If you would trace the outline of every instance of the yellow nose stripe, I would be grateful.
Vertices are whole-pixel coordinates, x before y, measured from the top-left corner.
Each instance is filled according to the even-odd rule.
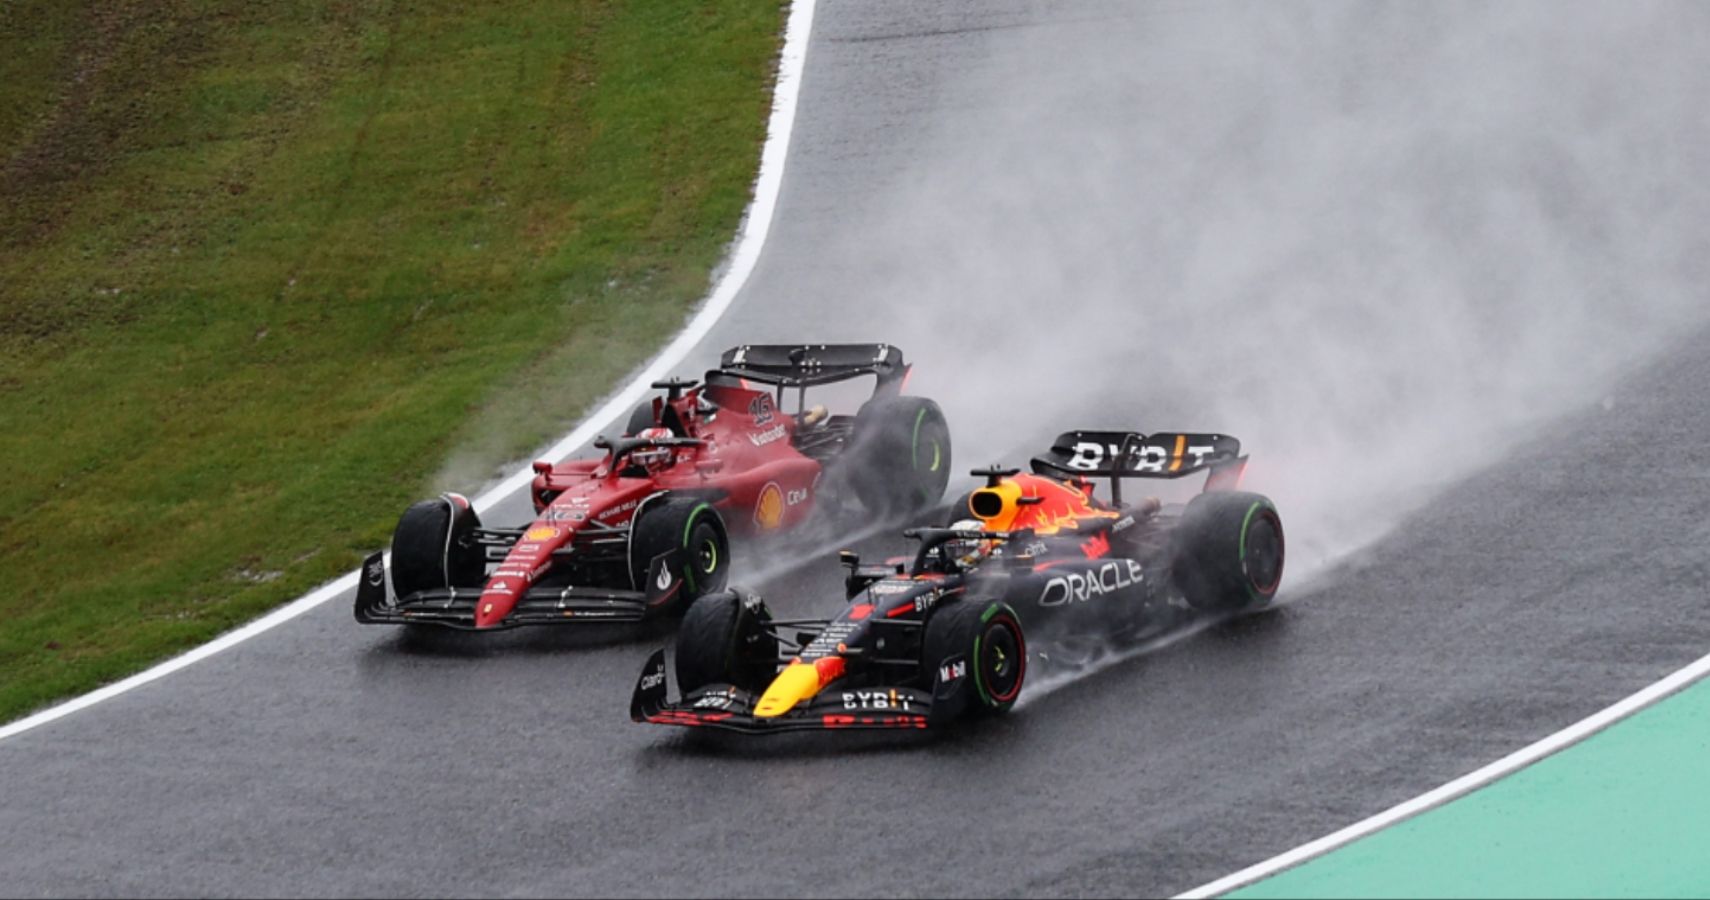
[[[814,696],[821,687],[819,675],[814,666],[797,664],[786,667],[775,679],[762,696],[754,711],[754,715],[759,718],[772,718],[785,714],[801,702]]]

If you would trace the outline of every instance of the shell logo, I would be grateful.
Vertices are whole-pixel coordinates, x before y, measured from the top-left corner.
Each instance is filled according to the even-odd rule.
[[[555,538],[560,534],[557,528],[549,526],[537,526],[528,530],[523,537],[524,541],[546,541]]]
[[[756,502],[754,513],[755,522],[761,529],[768,530],[777,528],[782,522],[785,505],[785,498],[779,485],[774,482],[769,482],[762,489]]]

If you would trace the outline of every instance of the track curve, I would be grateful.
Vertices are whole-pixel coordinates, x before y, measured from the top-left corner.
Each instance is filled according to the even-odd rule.
[[[1256,454],[1253,486],[1279,496],[1297,553],[1283,610],[1211,629],[1061,686],[1005,719],[935,741],[710,741],[627,723],[627,697],[643,658],[665,635],[532,633],[425,641],[354,625],[342,599],[167,679],[0,744],[0,886],[17,895],[498,894],[529,895],[1169,894],[1204,882],[1417,794],[1606,705],[1704,653],[1710,525],[1696,501],[1709,484],[1710,348],[1698,273],[1682,269],[1703,238],[1634,230],[1630,194],[1589,198],[1607,179],[1527,168],[1498,142],[1491,170],[1341,125],[1333,137],[1422,166],[1389,225],[1425,243],[1483,230],[1480,199],[1455,196],[1455,184],[1531,185],[1563,205],[1562,220],[1527,225],[1531,260],[1586,256],[1636,282],[1620,293],[1568,264],[1536,286],[1486,259],[1365,308],[1336,305],[1361,261],[1302,259],[1265,215],[1310,197],[1327,171],[1369,189],[1377,174],[1318,160],[1316,140],[1264,118],[1279,109],[1321,126],[1323,102],[1355,121],[1397,96],[1460,97],[1458,90],[1386,86],[1379,75],[1442,62],[1420,46],[1477,61],[1498,88],[1508,73],[1440,7],[1318,6],[1300,24],[1216,6],[825,3],[821,7],[775,231],[747,288],[684,371],[734,342],[777,339],[894,340],[920,362],[918,391],[945,399],[964,467],[1034,447],[1062,427],[1126,424],[1221,428],[1244,436]],[[1710,31],[1691,6],[1573,7],[1597,22],[1545,32],[1537,65],[1575,57],[1600,32],[1623,63],[1641,48],[1656,67],[1629,72],[1638,83],[1681,77]],[[784,613],[807,613],[839,594],[834,562],[762,572],[747,573]],[[1372,258],[1385,243],[1347,226],[1351,207],[1317,202],[1295,226],[1321,241],[1327,228]],[[1675,148],[1631,190],[1650,199],[1651,178],[1706,172],[1702,151]],[[1702,189],[1679,187],[1660,225],[1706,221]],[[1438,257],[1422,251],[1374,280],[1420,277]],[[1245,191],[1232,194],[1187,160],[1211,156]],[[1561,12],[1547,4],[1499,14],[1515,30]],[[1136,191],[1110,184],[1111,163],[1137,154]],[[1265,372],[1240,370],[1266,337],[1282,344]],[[1257,277],[1282,300],[1217,281],[1229,271]],[[1416,108],[1452,148],[1458,117]],[[1666,107],[1635,129],[1681,136]],[[1339,48],[1354,61],[1317,70],[1304,62]],[[1229,255],[1217,265],[1197,262],[1196,239]],[[1481,273],[1507,288],[1486,293],[1460,280]],[[1275,55],[1273,78],[1250,62],[1257,47]],[[1507,208],[1501,226],[1532,220]]]

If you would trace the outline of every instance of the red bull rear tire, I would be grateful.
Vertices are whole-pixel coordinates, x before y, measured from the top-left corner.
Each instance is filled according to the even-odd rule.
[[[1234,491],[1199,494],[1190,501],[1172,535],[1172,578],[1187,603],[1201,612],[1226,613],[1256,610],[1268,606],[1280,585],[1285,557],[1285,544],[1281,520],[1272,501],[1260,494]]]

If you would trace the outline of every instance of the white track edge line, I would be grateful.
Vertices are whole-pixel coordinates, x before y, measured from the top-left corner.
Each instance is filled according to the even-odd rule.
[[[624,388],[582,421],[570,434],[541,454],[541,458],[562,458],[591,440],[600,429],[639,402],[651,389],[650,384],[668,374],[707,334],[728,309],[754,269],[771,226],[781,188],[817,0],[792,0],[780,53],[773,100],[753,198],[745,214],[738,243],[723,277],[684,329]],[[357,572],[353,571],[248,624],[142,672],[1,727],[0,741],[26,732],[159,679],[274,628],[317,607],[356,585]],[[525,466],[472,501],[477,509],[487,509],[531,482],[532,468]]]
[[[1219,879],[1175,896],[1179,898],[1207,898],[1217,896],[1330,852],[1374,832],[1458,798],[1585,739],[1679,691],[1710,674],[1710,655],[1706,655],[1643,689],[1571,725],[1486,766],[1357,823]]]

